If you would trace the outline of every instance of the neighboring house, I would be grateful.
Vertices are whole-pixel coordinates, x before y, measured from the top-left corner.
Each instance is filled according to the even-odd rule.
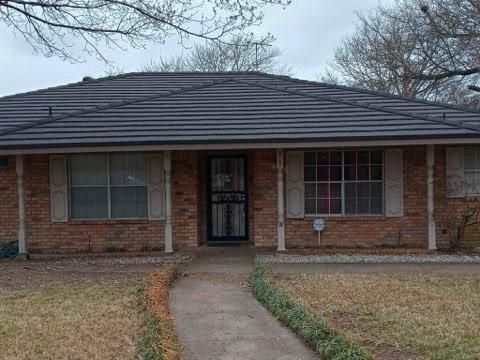
[[[323,217],[327,224],[320,238],[322,246],[351,247],[395,246],[429,248],[448,246],[448,235],[435,220],[448,201],[462,203],[465,196],[476,195],[480,188],[475,186],[446,188],[453,183],[476,182],[480,180],[480,113],[414,99],[254,72],[241,73],[134,73],[77,83],[0,98],[0,244],[19,239],[20,252],[85,251],[163,249],[169,252],[178,247],[232,241],[247,241],[256,246],[284,247],[317,247],[318,237],[312,226],[314,217]]]

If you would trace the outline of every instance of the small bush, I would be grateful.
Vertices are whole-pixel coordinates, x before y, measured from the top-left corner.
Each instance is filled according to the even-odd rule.
[[[371,356],[359,346],[351,343],[340,333],[333,329],[329,328],[325,320],[320,316],[310,312],[302,306],[293,301],[286,293],[274,285],[268,278],[268,270],[265,265],[256,263],[254,266],[250,276],[250,284],[255,298],[259,301],[275,316],[305,341],[326,360],[362,360],[371,359]]]
[[[14,257],[18,255],[18,241],[13,241],[1,246],[0,247],[0,258],[9,258]]]

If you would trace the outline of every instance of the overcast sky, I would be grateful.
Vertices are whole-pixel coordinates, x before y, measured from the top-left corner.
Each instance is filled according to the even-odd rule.
[[[334,50],[342,38],[353,32],[356,18],[354,12],[357,10],[364,11],[378,4],[380,0],[294,0],[292,5],[285,10],[278,8],[271,8],[266,11],[265,21],[259,30],[269,32],[277,38],[276,44],[282,51],[282,62],[288,64],[292,69],[296,78],[315,79],[317,74],[322,73],[333,55]],[[10,28],[0,25],[0,96],[79,81],[83,77],[87,75],[95,77],[105,76],[107,70],[105,64],[89,57],[85,63],[73,64],[56,59],[33,54],[32,50],[19,36],[15,37]],[[115,51],[110,57],[115,63],[116,67],[125,71],[135,71],[159,55],[167,57],[185,51],[172,40],[164,45],[152,45],[144,50]],[[382,4],[389,3],[393,0],[381,0]]]

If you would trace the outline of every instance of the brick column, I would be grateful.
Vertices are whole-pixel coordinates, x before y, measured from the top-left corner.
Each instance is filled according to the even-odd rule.
[[[253,206],[253,215],[252,217],[254,222],[253,235],[255,246],[266,247],[276,247],[277,243],[277,187],[276,154],[275,150],[255,150],[252,155],[253,192],[253,199],[251,199]]]
[[[195,151],[174,151],[172,155],[172,223],[175,246],[182,247],[197,247],[199,243],[198,239],[199,237],[198,214],[199,204],[198,184],[199,180],[198,169],[198,153]]]

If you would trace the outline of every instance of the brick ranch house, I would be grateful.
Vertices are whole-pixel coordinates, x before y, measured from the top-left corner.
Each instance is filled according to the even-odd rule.
[[[434,249],[448,246],[449,236],[436,218],[448,202],[462,206],[466,198],[480,192],[479,187],[450,185],[480,180],[480,113],[435,103],[357,89],[253,72],[239,73],[133,73],[100,79],[85,78],[82,82],[0,98],[0,244],[18,240],[20,252],[65,252],[163,249],[168,252],[180,247],[194,247],[204,244],[246,241],[253,245],[279,248],[318,246],[318,237],[312,226],[313,218],[323,217],[326,226],[321,235],[321,246],[350,247],[414,247]]]

